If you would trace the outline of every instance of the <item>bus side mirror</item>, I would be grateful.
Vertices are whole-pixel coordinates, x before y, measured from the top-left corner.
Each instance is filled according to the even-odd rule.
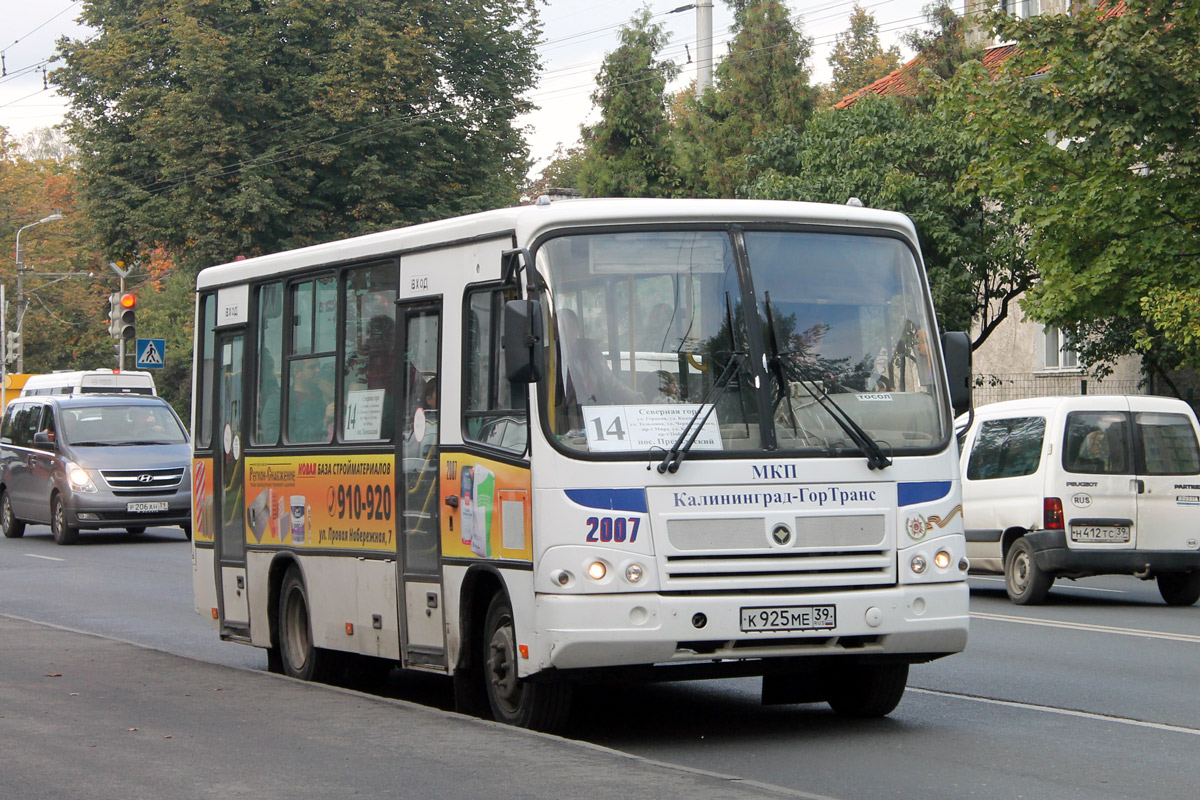
[[[532,383],[540,379],[545,371],[545,356],[542,313],[540,302],[528,299],[509,300],[505,305],[503,323],[502,345],[505,355],[507,379],[514,383]]]
[[[950,399],[954,415],[958,416],[970,410],[971,404],[971,351],[970,338],[966,332],[954,331],[944,333],[942,337],[943,352],[949,383]]]

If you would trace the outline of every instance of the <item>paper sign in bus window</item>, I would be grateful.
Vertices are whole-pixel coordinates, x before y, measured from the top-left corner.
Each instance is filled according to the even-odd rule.
[[[701,404],[652,404],[648,405],[608,406],[582,406],[584,424],[589,450],[593,452],[612,452],[648,450],[652,447],[669,449],[695,416],[697,423],[708,409],[701,410]],[[692,446],[694,450],[721,450],[723,445],[715,409],[705,421]]]

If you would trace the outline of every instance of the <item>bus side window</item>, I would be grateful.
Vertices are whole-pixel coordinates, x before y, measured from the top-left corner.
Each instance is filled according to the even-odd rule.
[[[528,440],[526,403],[527,385],[507,381],[503,350],[500,346],[504,303],[518,296],[512,287],[477,290],[468,294],[464,326],[464,337],[469,355],[463,364],[463,384],[466,392],[463,419],[463,440],[485,444],[515,453],[525,453]]]
[[[396,261],[346,271],[343,300],[345,311],[343,346],[343,417],[341,435],[344,441],[392,440],[393,435],[397,373],[395,305],[398,282]]]
[[[281,282],[264,285],[259,291],[258,322],[258,362],[255,413],[255,423],[252,428],[252,439],[255,444],[272,445],[278,442],[280,431],[280,405],[281,401],[279,369],[283,362],[283,290]]]

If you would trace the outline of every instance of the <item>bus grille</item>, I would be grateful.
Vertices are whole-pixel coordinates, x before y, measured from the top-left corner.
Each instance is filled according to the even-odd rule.
[[[668,520],[663,577],[665,591],[713,590],[724,579],[736,579],[740,589],[761,590],[891,585],[896,582],[895,551],[888,539],[886,519],[882,514],[799,516],[792,518],[792,541],[785,546],[772,545],[770,537],[772,522],[761,517],[689,519]]]

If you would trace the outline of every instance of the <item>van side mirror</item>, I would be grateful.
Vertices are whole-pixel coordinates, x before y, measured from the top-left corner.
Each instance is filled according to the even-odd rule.
[[[971,406],[971,345],[969,335],[961,330],[943,333],[942,343],[949,384],[950,399],[954,415],[958,416],[970,410]]]
[[[50,451],[54,451],[54,437],[51,433],[44,431],[35,432],[33,441],[35,448],[43,450]]]
[[[545,356],[543,322],[540,302],[528,299],[516,299],[505,303],[501,344],[504,350],[507,378],[512,383],[531,383],[540,379],[545,371]]]

